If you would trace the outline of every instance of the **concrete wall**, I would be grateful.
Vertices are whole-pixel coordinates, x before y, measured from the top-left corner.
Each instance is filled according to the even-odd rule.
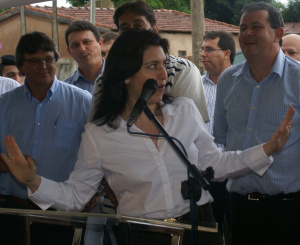
[[[186,51],[186,58],[190,60],[192,60],[192,38],[191,33],[160,33],[162,37],[166,38],[169,40],[170,44],[170,54],[177,56],[179,56],[179,51]],[[235,41],[236,46],[236,50],[239,50],[240,48],[238,41],[238,35],[236,34],[234,34],[232,35]]]
[[[0,43],[2,43],[2,48],[0,51],[0,56],[7,54],[15,54],[15,50],[19,40],[21,36],[21,30],[20,19],[19,15],[15,15],[5,20],[1,21],[0,25],[0,29],[1,37]],[[26,15],[26,29],[27,33],[34,31],[40,31],[45,33],[49,36],[52,37],[52,25],[51,20],[46,19],[30,15]],[[71,58],[67,51],[65,42],[64,37],[64,32],[68,25],[66,24],[59,24],[58,27],[59,38],[58,42],[58,50],[62,58]]]

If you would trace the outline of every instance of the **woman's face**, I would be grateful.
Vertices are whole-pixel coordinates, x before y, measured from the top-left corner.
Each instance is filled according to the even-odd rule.
[[[166,60],[166,56],[161,46],[149,46],[144,52],[142,65],[140,69],[136,74],[129,78],[128,77],[129,83],[127,87],[129,98],[129,103],[134,104],[140,96],[143,86],[146,80],[151,79],[156,80],[158,84],[157,89],[155,93],[148,101],[148,105],[155,104],[159,103],[162,99],[163,93],[165,87],[167,76],[165,66]]]

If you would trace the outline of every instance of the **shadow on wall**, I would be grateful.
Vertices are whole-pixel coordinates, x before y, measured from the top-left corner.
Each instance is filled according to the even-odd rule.
[[[60,58],[56,64],[56,75],[58,79],[62,81],[72,74],[74,73],[78,66],[75,60],[70,58]]]

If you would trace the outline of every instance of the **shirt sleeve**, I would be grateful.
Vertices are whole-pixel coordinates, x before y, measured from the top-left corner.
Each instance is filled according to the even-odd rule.
[[[224,181],[225,179],[232,178],[248,174],[251,170],[252,171],[262,176],[265,172],[271,165],[273,161],[273,158],[266,155],[263,149],[263,144],[253,147],[243,151],[234,151],[224,152],[215,145],[213,138],[208,132],[204,123],[201,119],[199,113],[195,109],[195,118],[198,129],[199,135],[195,143],[198,149],[198,166],[200,170],[204,171],[208,167],[213,167],[214,171],[214,181]]]
[[[219,144],[223,144],[226,145],[227,128],[228,128],[226,117],[226,112],[224,107],[223,106],[223,95],[222,82],[223,78],[222,75],[221,75],[218,81],[217,87],[216,98],[215,108],[214,115],[213,134],[215,138],[215,142]]]
[[[72,171],[68,180],[64,182],[56,182],[48,179],[42,178],[42,182],[37,191],[33,194],[28,188],[28,195],[31,200],[44,210],[50,207],[63,211],[80,211],[95,193],[104,175],[102,170],[100,157],[98,153],[96,145],[88,129],[83,135],[81,144],[78,155],[78,159],[76,163],[73,171]]]

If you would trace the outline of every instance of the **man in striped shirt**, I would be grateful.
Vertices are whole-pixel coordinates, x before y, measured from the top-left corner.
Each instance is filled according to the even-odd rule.
[[[206,71],[202,78],[208,112],[210,121],[206,124],[209,132],[213,135],[213,122],[215,105],[217,82],[220,75],[225,69],[231,66],[234,60],[236,50],[235,49],[235,43],[233,37],[229,33],[222,31],[210,31],[205,34],[201,50],[201,58]],[[214,199],[212,206],[215,218],[219,225],[220,231],[223,233],[225,229],[225,242],[228,244],[230,236],[225,228],[228,227],[226,220],[229,220],[229,195],[226,186],[227,181],[222,182],[212,182],[211,185],[210,192]],[[218,147],[224,150],[224,144],[217,144]]]

